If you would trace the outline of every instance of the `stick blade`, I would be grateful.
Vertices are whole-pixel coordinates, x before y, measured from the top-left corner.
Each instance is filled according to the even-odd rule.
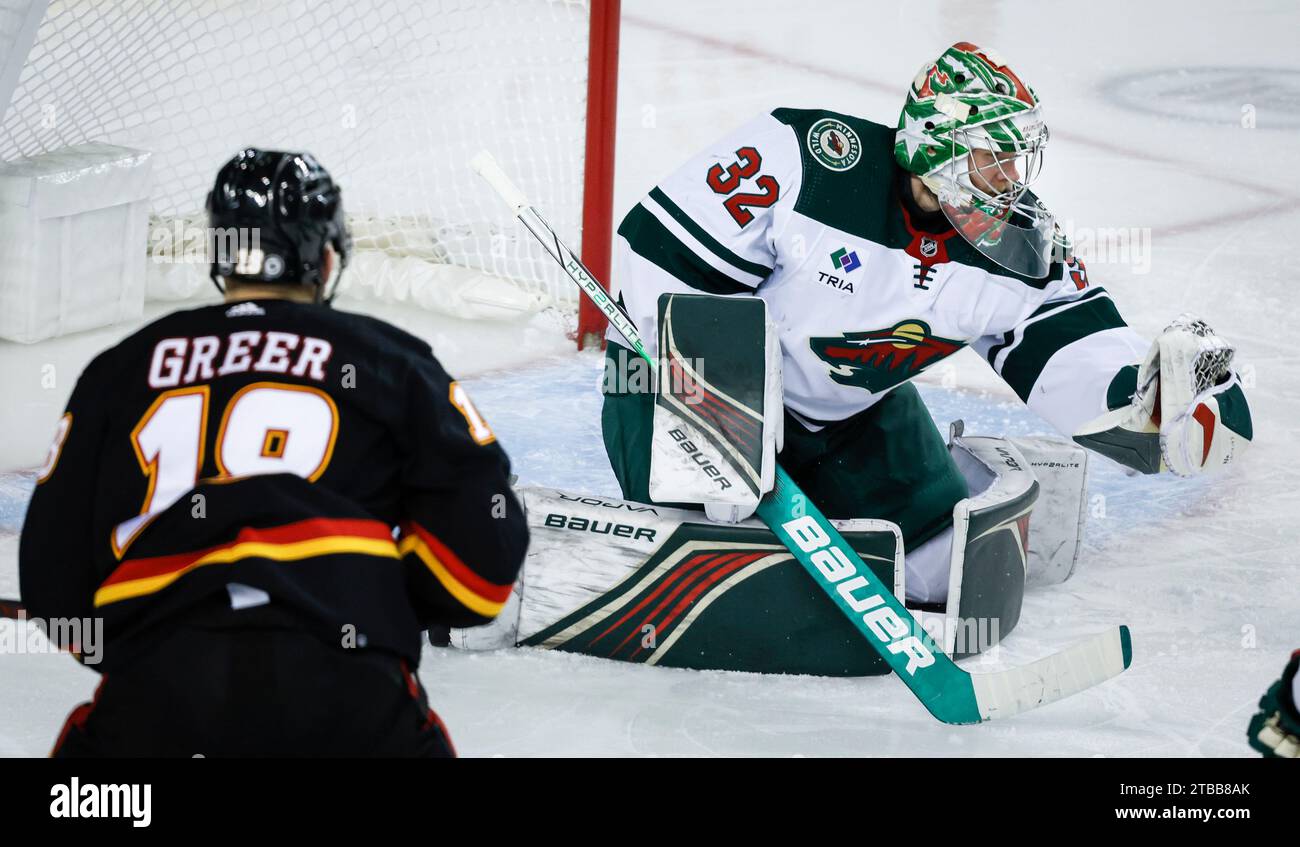
[[[980,715],[983,720],[1003,718],[1071,696],[1116,676],[1129,667],[1132,658],[1131,637],[1127,626],[1119,626],[1100,633],[1071,646],[1065,650],[1024,666],[991,673],[972,673],[971,678]]]
[[[488,150],[484,149],[475,154],[470,161],[470,167],[486,181],[511,208],[516,216],[529,205],[527,198],[509,177],[496,159]]]

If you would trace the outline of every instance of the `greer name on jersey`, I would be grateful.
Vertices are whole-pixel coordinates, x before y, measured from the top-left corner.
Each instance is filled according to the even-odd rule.
[[[283,299],[201,307],[164,316],[95,358],[80,376],[32,498],[19,545],[22,600],[34,618],[103,618],[108,646],[100,672],[121,667],[166,636],[164,629],[213,596],[264,595],[330,644],[385,649],[418,664],[422,629],[434,624],[470,626],[495,618],[509,596],[529,538],[523,513],[509,486],[509,460],[462,388],[444,371],[425,342],[376,319]]]
[[[893,388],[970,344],[1031,408],[1066,435],[1128,398],[1117,374],[1142,358],[1150,345],[1126,325],[1106,290],[1090,283],[1081,261],[1054,262],[1042,280],[1018,275],[989,261],[946,224],[941,212],[927,213],[918,208],[894,159],[895,129],[850,116],[821,110],[776,109],[716,142],[659,184],[630,211],[619,228],[619,297],[654,354],[657,297],[669,291],[762,297],[779,329],[783,352],[784,405],[808,424],[843,420],[873,405]],[[611,328],[607,338],[617,345],[622,339]]]

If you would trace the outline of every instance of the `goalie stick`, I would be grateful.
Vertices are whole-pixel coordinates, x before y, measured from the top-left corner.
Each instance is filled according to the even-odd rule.
[[[948,724],[968,724],[1012,715],[1075,694],[1123,672],[1131,662],[1131,641],[1127,626],[1114,627],[1026,666],[974,675],[963,670],[938,647],[897,597],[866,565],[778,463],[775,486],[761,501],[756,513],[934,717]],[[639,355],[654,365],[634,324],[507,176],[490,152],[482,151],[471,160],[471,167],[493,187],[533,236],[610,321]]]

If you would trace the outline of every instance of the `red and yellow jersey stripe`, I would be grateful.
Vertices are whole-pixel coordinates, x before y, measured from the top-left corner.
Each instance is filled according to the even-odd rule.
[[[314,518],[270,528],[245,528],[230,542],[199,550],[164,556],[124,560],[101,585],[95,594],[94,605],[98,607],[160,591],[198,568],[256,558],[287,562],[328,555],[349,553],[393,559],[400,557],[389,526],[378,520]]]
[[[488,581],[468,567],[449,547],[417,523],[408,521],[402,524],[402,536],[398,543],[398,550],[403,555],[414,554],[428,569],[447,592],[468,609],[486,618],[494,618],[500,613],[513,588],[511,584],[501,585]]]

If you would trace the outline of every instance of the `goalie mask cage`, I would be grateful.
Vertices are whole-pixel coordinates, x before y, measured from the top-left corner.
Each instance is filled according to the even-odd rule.
[[[488,147],[564,233],[580,238],[582,258],[598,278],[609,279],[619,1],[609,0],[0,0],[0,160],[9,161],[96,140],[153,153],[149,250],[172,233],[204,228],[203,202],[220,165],[243,147],[310,151],[341,184],[359,258],[417,261],[510,279],[532,304],[579,313],[576,290],[467,165],[475,150]],[[344,276],[345,296],[422,302],[379,263],[363,261]],[[603,333],[603,318],[585,302],[575,328],[579,346]]]

